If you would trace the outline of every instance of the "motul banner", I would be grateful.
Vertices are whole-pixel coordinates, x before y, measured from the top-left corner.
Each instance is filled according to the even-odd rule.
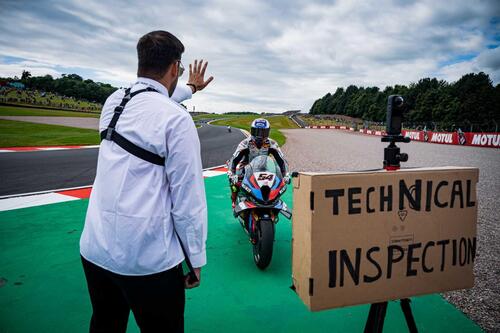
[[[485,147],[500,148],[500,133],[485,133],[463,132],[443,132],[421,131],[411,131],[403,130],[402,133],[404,136],[408,137],[414,141],[418,141],[434,143],[458,145],[475,146]]]
[[[402,133],[404,136],[408,137],[413,141],[417,141],[433,143],[457,145],[473,146],[497,148],[500,148],[500,133],[487,133],[461,132],[439,132],[427,131],[407,130],[403,130]],[[310,126],[305,128],[328,129],[337,129],[354,131],[354,128],[350,128],[346,126]],[[385,131],[362,129],[358,132],[365,134],[381,136],[386,135]]]
[[[470,141],[469,145],[478,146],[494,147],[499,148],[500,146],[500,133],[465,133],[467,139],[469,143]]]

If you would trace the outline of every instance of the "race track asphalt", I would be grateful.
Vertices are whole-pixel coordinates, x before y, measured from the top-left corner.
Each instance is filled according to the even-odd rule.
[[[90,185],[94,182],[96,168],[98,149],[94,148],[84,149],[4,153],[0,153],[0,173],[1,177],[0,196],[10,195],[57,189]],[[222,165],[229,159],[239,142],[245,137],[240,131],[235,129],[230,134],[225,127],[206,125],[198,129],[201,145],[201,151],[203,168]]]

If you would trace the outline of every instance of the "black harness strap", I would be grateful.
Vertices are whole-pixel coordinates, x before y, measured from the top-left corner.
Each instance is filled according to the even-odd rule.
[[[114,142],[126,151],[135,156],[153,164],[163,166],[165,163],[165,158],[136,145],[115,131],[116,124],[126,105],[130,100],[130,99],[138,94],[145,92],[158,92],[158,91],[150,87],[144,89],[138,90],[131,93],[129,88],[125,90],[125,95],[120,104],[115,108],[113,116],[106,130],[105,130],[100,133],[101,141],[105,139]]]
[[[125,95],[120,104],[120,105],[115,108],[113,117],[108,126],[108,128],[100,133],[101,141],[106,140],[113,141],[126,151],[135,156],[149,162],[157,165],[164,166],[166,158],[153,153],[136,145],[115,131],[116,124],[126,105],[130,100],[130,99],[138,94],[145,92],[159,92],[153,88],[149,87],[144,89],[138,90],[131,93],[129,88],[125,90]],[[173,229],[179,241],[183,253],[185,257],[185,260],[189,270],[189,277],[191,283],[198,281],[198,280],[188,255],[180,238],[175,229]]]

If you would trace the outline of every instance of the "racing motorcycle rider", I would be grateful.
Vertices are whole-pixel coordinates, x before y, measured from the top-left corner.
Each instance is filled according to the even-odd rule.
[[[250,137],[247,138],[241,141],[229,162],[228,163],[228,177],[230,182],[232,205],[234,208],[239,188],[241,184],[240,181],[243,175],[245,165],[251,162],[255,157],[263,155],[269,155],[273,156],[280,169],[286,183],[290,182],[288,167],[288,165],[276,141],[269,138],[270,130],[270,124],[268,120],[262,118],[258,118],[253,121],[251,125]],[[236,168],[240,162],[242,164],[237,172]]]

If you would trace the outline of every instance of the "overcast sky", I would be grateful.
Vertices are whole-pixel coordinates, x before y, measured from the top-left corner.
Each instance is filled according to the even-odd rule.
[[[34,75],[72,73],[118,86],[126,86],[134,81],[136,69],[136,43],[140,36],[152,30],[166,30],[177,36],[187,48],[182,60],[185,67],[197,57],[209,60],[208,73],[216,78],[213,83],[187,103],[190,108],[195,105],[197,111],[222,112],[232,111],[281,112],[291,109],[309,110],[314,100],[335,89],[351,84],[383,87],[396,84],[408,84],[424,77],[436,77],[453,81],[466,73],[483,71],[489,74],[495,85],[500,82],[500,1],[447,0],[414,1],[243,1],[231,0],[209,1],[116,1],[64,0],[46,1],[0,0],[0,76],[19,76],[24,68]],[[185,73],[180,82],[188,80]]]

